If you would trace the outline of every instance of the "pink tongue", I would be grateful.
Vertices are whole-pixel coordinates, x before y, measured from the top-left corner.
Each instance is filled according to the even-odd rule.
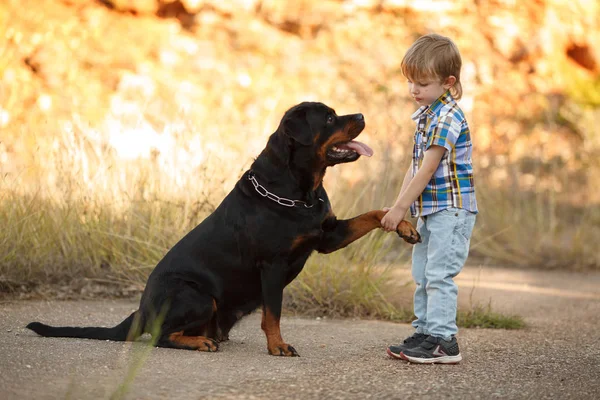
[[[356,152],[360,155],[371,157],[373,155],[373,151],[370,147],[363,143],[356,141],[350,141],[350,142],[343,144],[338,145],[337,147],[343,149],[348,149],[352,150]]]

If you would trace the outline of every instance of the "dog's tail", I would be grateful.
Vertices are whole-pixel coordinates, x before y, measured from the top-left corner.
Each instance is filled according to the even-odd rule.
[[[138,328],[140,325],[136,319],[137,310],[119,324],[112,328],[100,327],[54,327],[38,322],[31,322],[25,327],[31,330],[42,336],[49,337],[59,337],[82,338],[104,340],[121,341],[134,340],[143,333]]]

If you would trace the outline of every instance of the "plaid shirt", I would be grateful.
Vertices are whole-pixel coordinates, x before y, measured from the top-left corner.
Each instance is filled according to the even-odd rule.
[[[414,137],[412,164],[412,177],[416,174],[422,163],[425,151],[432,145],[442,146],[447,149],[430,181],[420,196],[411,206],[411,213],[413,217],[425,216],[451,207],[462,208],[475,213],[478,212],[474,186],[472,160],[472,144],[469,128],[463,113],[449,91],[448,91],[430,105],[421,107],[412,115],[412,119],[418,124]]]

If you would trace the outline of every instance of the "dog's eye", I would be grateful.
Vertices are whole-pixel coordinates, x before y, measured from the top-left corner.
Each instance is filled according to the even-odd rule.
[[[332,115],[328,115],[327,118],[326,122],[328,123],[326,124],[332,124],[334,121],[334,117]]]

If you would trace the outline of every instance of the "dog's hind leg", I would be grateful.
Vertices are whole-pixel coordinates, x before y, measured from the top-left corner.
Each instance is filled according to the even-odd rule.
[[[164,347],[211,352],[216,352],[219,347],[217,341],[204,336],[190,336],[184,331],[177,332],[174,332],[167,336],[162,336],[157,343],[157,347]]]
[[[192,302],[187,299],[179,299],[187,301],[180,301],[168,311],[162,324],[161,334],[155,346],[213,352],[218,350],[218,344],[214,339],[207,337],[216,316],[216,301],[209,295],[200,295],[196,293]]]

